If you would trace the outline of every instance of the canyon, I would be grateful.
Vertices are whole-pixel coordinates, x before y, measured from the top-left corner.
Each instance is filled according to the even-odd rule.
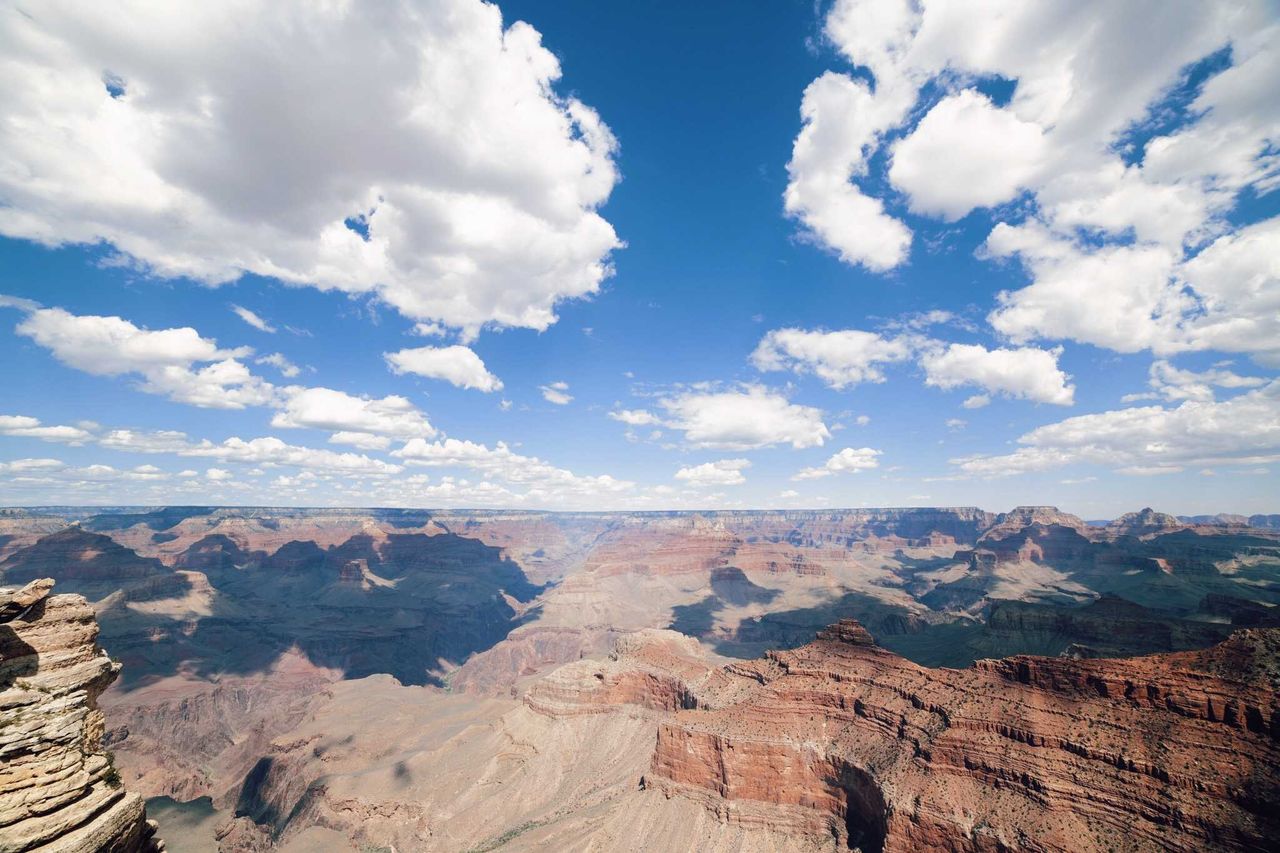
[[[15,588],[47,578],[101,628],[101,644],[123,668],[85,691],[101,709],[100,749],[111,751],[129,803],[142,796],[170,851],[645,849],[767,850],[1264,849],[1279,832],[1280,531],[1265,517],[1181,518],[1147,509],[1098,524],[1047,507],[728,512],[577,513],[196,507],[48,508],[0,510],[0,584]]]

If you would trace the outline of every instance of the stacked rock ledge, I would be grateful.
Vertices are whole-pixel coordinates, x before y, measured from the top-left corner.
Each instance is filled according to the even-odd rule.
[[[99,630],[92,607],[81,595],[49,595],[54,581],[39,578],[18,589],[0,588],[0,853],[158,853],[166,848],[155,835],[155,823],[147,820],[141,796],[125,790],[109,754],[102,749],[103,716],[96,703],[99,696],[117,678],[120,669],[96,643]]]

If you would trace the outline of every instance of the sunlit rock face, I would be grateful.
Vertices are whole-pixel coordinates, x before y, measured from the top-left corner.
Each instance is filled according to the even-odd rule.
[[[116,678],[120,669],[97,645],[98,628],[91,608],[80,595],[49,595],[53,581],[39,578],[19,589],[0,589],[0,850],[10,853],[29,851],[151,853],[165,849],[155,835],[155,825],[147,821],[141,796],[125,790],[110,753],[101,748],[105,720],[96,703],[99,696]]]
[[[1044,850],[1108,850],[1120,839],[1136,850],[1265,849],[1280,831],[1280,630],[1244,630],[1210,650],[1144,658],[1101,661],[1024,657],[979,661],[971,670],[925,669],[875,646],[865,628],[844,621],[821,633],[815,643],[726,670],[727,681],[696,695],[693,707],[661,721],[649,781],[675,795],[691,797],[735,821],[787,820],[816,836],[827,830],[851,847],[866,851],[1039,849]]]

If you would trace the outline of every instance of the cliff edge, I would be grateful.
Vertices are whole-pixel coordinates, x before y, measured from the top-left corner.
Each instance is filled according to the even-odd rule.
[[[99,629],[93,610],[81,595],[49,595],[54,581],[39,578],[18,589],[0,588],[0,853],[159,853],[165,846],[155,835],[155,824],[147,820],[141,796],[124,790],[109,753],[102,749],[103,717],[96,700],[115,679],[120,669],[97,644]]]

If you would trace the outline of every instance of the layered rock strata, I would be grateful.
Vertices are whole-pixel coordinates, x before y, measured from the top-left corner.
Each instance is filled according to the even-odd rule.
[[[80,595],[49,595],[53,581],[38,578],[20,589],[0,590],[0,853],[159,853],[165,845],[155,837],[155,824],[147,821],[141,796],[124,790],[110,755],[102,749],[103,716],[97,707],[97,698],[116,678],[120,668],[97,645],[98,628],[92,609]]]
[[[660,724],[648,785],[701,802],[728,821],[789,824],[816,839],[835,835],[843,847],[868,851],[1125,850],[1266,850],[1280,835],[1280,630],[1243,630],[1210,650],[1114,660],[1019,657],[979,662],[968,670],[923,668],[884,650],[854,621],[826,629],[809,645],[722,669],[722,678],[705,678],[692,700]]]

